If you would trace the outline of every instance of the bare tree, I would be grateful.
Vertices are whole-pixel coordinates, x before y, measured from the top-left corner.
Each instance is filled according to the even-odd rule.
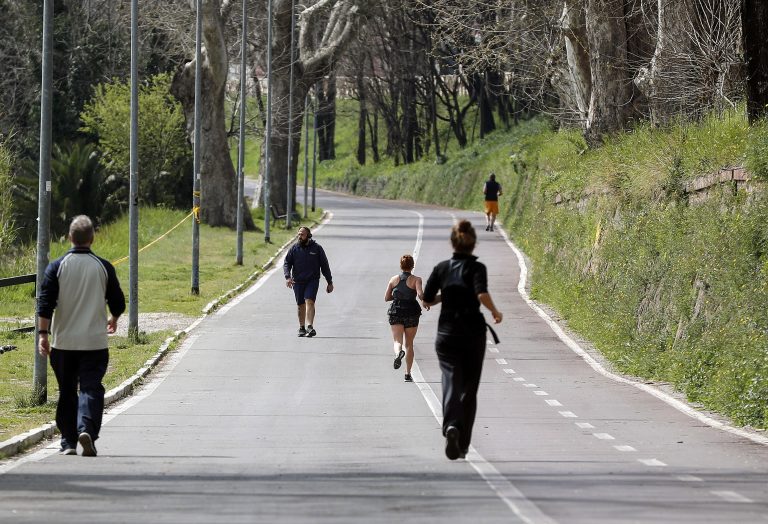
[[[655,18],[648,21],[650,27],[655,30],[656,47],[649,64],[640,68],[635,75],[635,83],[648,98],[650,103],[651,121],[656,124],[663,124],[676,117],[698,118],[712,109],[719,111],[727,107],[734,107],[736,99],[741,96],[741,25],[739,0],[680,0],[675,2],[656,0],[656,6],[648,5],[648,13],[655,13]]]
[[[297,43],[293,69],[293,90],[290,85],[292,0],[273,0],[274,22],[272,49],[273,62],[272,97],[273,103],[272,114],[273,120],[271,142],[271,164],[269,176],[270,192],[270,203],[286,203],[288,184],[296,184],[296,170],[303,117],[304,97],[316,83],[331,75],[340,56],[350,41],[357,26],[362,0],[317,0],[297,5]],[[289,119],[289,96],[292,92],[293,108],[292,137],[288,137]],[[288,174],[288,140],[293,140],[291,170]]]

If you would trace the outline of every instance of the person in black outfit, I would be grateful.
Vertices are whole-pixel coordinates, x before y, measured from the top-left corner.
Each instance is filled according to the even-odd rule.
[[[425,307],[442,303],[435,346],[442,374],[443,406],[443,433],[446,438],[445,454],[450,459],[464,458],[469,449],[477,405],[477,397],[486,343],[486,322],[480,310],[481,303],[490,311],[496,324],[502,322],[502,313],[497,310],[487,288],[487,270],[472,254],[476,243],[476,233],[470,222],[463,220],[452,227],[451,240],[454,251],[453,258],[441,262],[435,266],[426,283],[423,302]]]
[[[406,359],[405,382],[413,382],[411,371],[414,359],[414,339],[417,333],[421,308],[416,298],[423,300],[422,279],[412,274],[415,262],[411,255],[407,254],[401,257],[400,262],[401,274],[395,275],[389,280],[384,299],[388,302],[392,302],[388,310],[389,323],[393,334],[395,358],[394,363],[394,369],[400,369],[403,357]]]
[[[320,275],[322,274],[326,280],[326,292],[331,293],[334,289],[331,272],[326,254],[322,247],[312,239],[312,234],[309,228],[301,225],[297,233],[297,242],[291,247],[286,256],[283,268],[286,286],[293,289],[297,306],[299,324],[298,337],[313,337],[317,334],[313,326],[315,314],[315,303],[319,287]]]
[[[494,173],[491,173],[483,188],[484,198],[484,203],[486,218],[486,231],[493,231],[496,218],[499,212],[498,197],[503,194],[501,185],[496,181],[496,177]]]

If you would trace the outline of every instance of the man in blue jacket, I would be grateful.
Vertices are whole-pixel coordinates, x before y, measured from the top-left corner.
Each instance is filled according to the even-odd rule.
[[[37,307],[39,343],[38,352],[44,356],[49,356],[59,387],[59,395],[55,421],[61,434],[61,455],[76,455],[78,441],[83,449],[82,456],[97,456],[95,443],[101,428],[105,391],[102,381],[108,367],[108,333],[115,333],[118,318],[125,310],[125,299],[112,264],[94,254],[90,248],[94,238],[94,227],[89,217],[81,214],[72,220],[69,230],[69,237],[72,247],[66,254],[48,265],[39,291]],[[107,318],[107,306],[111,314]]]
[[[318,291],[321,272],[327,283],[326,292],[330,294],[333,290],[332,278],[328,260],[322,247],[313,240],[311,232],[307,226],[301,226],[297,234],[297,241],[289,250],[284,263],[284,274],[286,281],[286,286],[293,289],[298,309],[299,328],[298,337],[312,337],[317,334],[313,326],[315,314],[315,302]]]

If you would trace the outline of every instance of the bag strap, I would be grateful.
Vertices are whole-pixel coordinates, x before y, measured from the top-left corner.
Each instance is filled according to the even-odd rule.
[[[501,342],[500,341],[496,333],[492,327],[491,328],[490,324],[486,323],[486,326],[488,330],[489,330],[491,334],[495,344],[499,344]]]

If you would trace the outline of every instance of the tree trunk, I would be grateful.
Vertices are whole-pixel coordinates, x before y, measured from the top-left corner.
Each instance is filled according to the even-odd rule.
[[[221,10],[222,0],[205,0],[202,7],[203,43],[201,72],[202,94],[200,102],[201,132],[200,154],[201,220],[211,226],[226,226],[235,229],[237,221],[237,177],[230,155],[226,129],[225,102],[225,91],[228,68],[227,49],[223,31],[225,20]],[[174,78],[171,89],[173,95],[180,100],[184,109],[190,139],[194,141],[194,103],[195,59],[184,65]],[[250,213],[245,213],[245,227],[250,230],[256,229]]]
[[[586,13],[584,0],[566,0],[562,18],[562,27],[564,35],[569,76],[573,99],[577,107],[580,122],[585,128],[588,117],[592,86],[589,49],[586,27]]]
[[[763,0],[744,0],[742,7],[742,34],[746,68],[747,114],[751,125],[759,119],[768,116],[768,35],[765,30],[768,26],[768,4]]]
[[[590,145],[599,145],[606,135],[623,129],[627,119],[627,110],[631,102],[631,91],[626,52],[626,44],[627,40],[624,19],[623,3],[616,0],[587,0],[586,26],[590,56],[591,83],[592,87],[585,137]]]
[[[306,3],[297,13],[298,33],[297,49],[293,71],[293,106],[294,110],[292,126],[293,137],[291,170],[288,174],[288,116],[290,85],[290,54],[292,11],[293,0],[273,0],[273,39],[271,43],[273,60],[272,97],[273,102],[270,144],[271,150],[269,180],[269,203],[286,204],[288,183],[295,185],[303,116],[303,101],[310,88],[329,75],[333,75],[334,65],[339,55],[345,48],[353,34],[352,30],[359,7],[359,0],[331,0]],[[321,100],[318,116],[319,159],[335,157],[332,138],[334,129],[333,119],[329,123]],[[326,28],[317,27],[322,19]],[[292,191],[294,203],[296,191]],[[262,180],[264,175],[262,166]]]
[[[319,152],[319,161],[335,159],[335,120],[336,82],[335,75],[331,74],[321,86],[319,93],[318,130]]]
[[[655,50],[649,65],[640,69],[633,82],[648,98],[651,115],[651,122],[656,125],[664,124],[683,109],[682,101],[686,94],[686,80],[690,75],[691,65],[687,59],[691,56],[690,49],[691,45],[689,33],[686,26],[693,17],[691,0],[678,0],[672,3],[665,0],[657,0],[657,29]]]
[[[368,117],[364,71],[361,66],[358,70],[356,79],[357,87],[357,91],[359,102],[358,133],[357,156],[357,161],[359,165],[365,165],[366,161],[366,138],[367,134],[366,127]]]

